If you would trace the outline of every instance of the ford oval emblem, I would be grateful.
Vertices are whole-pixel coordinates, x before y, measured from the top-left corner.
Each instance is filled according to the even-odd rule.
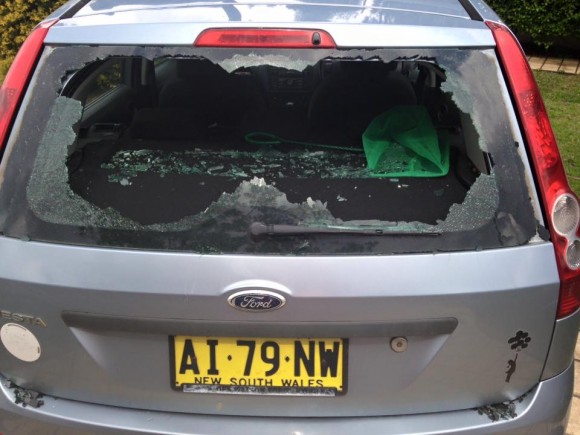
[[[285,298],[278,294],[269,291],[261,290],[248,290],[246,291],[242,291],[232,294],[228,299],[228,303],[233,307],[245,311],[259,312],[273,310],[281,308],[286,302]]]

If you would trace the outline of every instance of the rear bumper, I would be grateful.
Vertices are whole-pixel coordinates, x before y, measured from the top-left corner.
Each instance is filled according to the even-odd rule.
[[[441,434],[445,433],[464,434],[564,434],[569,414],[569,408],[573,392],[574,368],[571,364],[562,374],[540,383],[528,394],[514,402],[516,417],[507,417],[494,422],[486,415],[473,410],[391,417],[327,418],[284,418],[228,417],[157,412],[110,407],[54,398],[49,396],[43,397],[44,403],[41,407],[35,408],[15,404],[15,391],[9,387],[9,382],[3,378],[0,387],[0,432],[13,435],[33,433],[71,435],[114,433],[119,434],[193,434],[218,435],[248,433],[256,435],[285,434],[350,434],[354,433],[377,434]]]

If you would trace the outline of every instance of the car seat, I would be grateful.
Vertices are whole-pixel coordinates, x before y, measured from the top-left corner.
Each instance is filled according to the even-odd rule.
[[[381,63],[347,61],[333,64],[326,77],[314,92],[308,110],[308,119],[312,131],[328,134],[330,130],[343,136],[351,143],[355,141],[360,142],[363,132],[375,117],[397,105],[413,105],[417,103],[417,98],[413,87],[403,74],[389,69],[389,66]]]

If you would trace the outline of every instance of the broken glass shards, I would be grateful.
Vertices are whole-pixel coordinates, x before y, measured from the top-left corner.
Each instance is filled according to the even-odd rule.
[[[69,147],[76,141],[76,134],[73,128],[81,119],[83,109],[79,101],[59,96],[55,101],[35,162],[32,174],[30,178],[27,190],[27,195],[31,210],[43,220],[54,223],[63,224],[75,223],[85,226],[134,228],[135,225],[123,217],[116,211],[112,209],[102,210],[74,193],[68,183],[68,170],[66,164],[66,158]]]
[[[68,183],[68,171],[65,163],[68,147],[75,139],[73,127],[81,116],[82,108],[78,102],[65,98],[58,98],[39,151],[28,189],[31,208],[39,217],[50,222],[113,228],[138,229],[158,231],[182,231],[205,226],[211,221],[219,228],[244,234],[251,223],[283,224],[324,226],[328,225],[348,227],[368,225],[388,231],[436,232],[445,231],[459,231],[478,227],[493,217],[497,208],[498,199],[494,176],[481,175],[469,191],[463,204],[452,206],[446,219],[433,226],[418,222],[343,221],[334,217],[324,204],[307,196],[299,204],[288,201],[286,194],[266,182],[267,177],[302,176],[307,177],[316,174],[321,177],[355,178],[367,175],[363,156],[359,154],[307,151],[246,153],[235,151],[202,151],[164,152],[155,150],[118,151],[104,168],[111,171],[108,180],[127,187],[138,174],[154,172],[162,176],[169,174],[211,174],[243,180],[233,193],[223,193],[204,212],[172,222],[149,225],[142,225],[123,216],[113,209],[101,209],[73,192]],[[339,195],[337,201],[344,202],[345,198]],[[245,179],[257,175],[265,175],[259,178]]]
[[[499,197],[496,182],[494,175],[489,175],[481,174],[471,187],[467,194],[463,203],[452,205],[445,220],[438,222],[436,228],[445,232],[463,231],[467,229],[474,229],[480,227],[495,217],[499,203]]]
[[[278,54],[260,55],[255,53],[251,53],[247,55],[236,53],[230,58],[219,61],[219,66],[229,73],[245,68],[258,67],[266,65],[273,67],[296,71],[302,71],[313,64],[301,58]]]
[[[237,216],[245,221],[239,226],[245,231],[252,222],[260,221],[284,224],[323,224],[330,225],[338,223],[322,201],[307,198],[301,203],[292,203],[288,200],[286,195],[275,187],[266,183],[265,179],[256,177],[249,181],[243,181],[232,194],[225,193],[205,211],[200,218],[207,219],[220,219],[224,216]]]
[[[154,173],[164,177],[169,174],[187,175],[202,174],[239,179],[250,179],[254,177],[263,177],[268,179],[281,178],[308,178],[314,176],[325,179],[336,178],[372,178],[372,172],[366,169],[364,154],[342,153],[327,151],[297,151],[283,152],[272,150],[253,152],[225,150],[208,151],[204,150],[182,151],[167,151],[144,149],[143,150],[118,151],[109,162],[102,164],[102,168],[110,172],[109,181],[128,186],[132,179],[142,173]]]

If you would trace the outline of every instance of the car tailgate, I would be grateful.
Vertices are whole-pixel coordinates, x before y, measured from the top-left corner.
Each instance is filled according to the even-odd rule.
[[[0,240],[1,263],[2,316],[29,329],[37,337],[42,352],[35,362],[22,362],[1,348],[4,375],[19,386],[63,398],[127,407],[212,414],[288,416],[347,416],[404,414],[470,408],[517,398],[536,385],[541,375],[550,342],[557,304],[558,284],[552,244],[546,243],[492,251],[427,255],[287,258],[195,255],[81,248],[5,239]],[[237,394],[187,393],[173,389],[169,337],[173,335],[223,337],[293,338],[347,338],[346,394],[328,397],[250,395]],[[227,297],[239,289],[268,289],[287,299],[284,307],[271,312],[245,312],[230,307]],[[406,339],[406,350],[397,353],[391,343],[394,338]]]

